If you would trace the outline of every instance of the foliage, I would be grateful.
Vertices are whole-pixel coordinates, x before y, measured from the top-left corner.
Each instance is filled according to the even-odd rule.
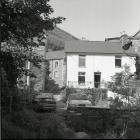
[[[118,96],[114,99],[112,98],[109,99],[110,103],[110,108],[119,109],[123,108],[124,106],[123,101],[120,100]]]
[[[52,30],[55,26],[56,24],[61,23],[64,18],[61,17],[53,18],[50,17],[50,14],[54,13],[52,7],[48,4],[49,0],[1,0],[0,3],[0,8],[1,18],[0,16],[1,24],[1,36],[0,40],[1,42],[2,52],[3,57],[7,59],[7,61],[3,60],[2,62],[1,60],[2,66],[6,65],[4,68],[7,74],[7,77],[15,81],[11,83],[15,84],[16,80],[20,74],[28,74],[27,70],[25,68],[24,70],[25,62],[28,60],[35,64],[36,65],[38,65],[37,61],[38,62],[42,61],[42,57],[41,59],[37,54],[30,52],[34,49],[32,48],[38,46],[38,41],[35,40],[34,37],[39,37],[40,39],[40,35],[44,35],[43,30],[43,29],[48,30]],[[11,70],[13,69],[5,69],[5,67],[11,64],[12,62],[15,67],[12,72]],[[9,73],[13,74],[14,78],[9,77]],[[12,61],[11,57],[13,57]]]
[[[107,98],[107,89],[102,89],[104,88],[100,89],[102,88],[96,89],[98,88],[86,89],[78,89],[74,88],[70,87],[72,88],[66,88],[66,95],[64,99],[62,100],[65,102],[66,102],[68,97],[71,93],[75,93],[80,92],[81,93],[85,93],[89,99],[92,103],[93,105],[97,105],[95,104],[101,99],[102,100],[106,100]],[[78,90],[80,91],[77,91]]]
[[[108,133],[109,135],[114,137],[115,138],[140,138],[140,136],[138,132],[140,127],[140,122],[139,124],[140,118],[139,120],[140,116],[139,111],[137,112],[136,110],[139,108],[132,106],[129,105],[131,104],[127,104],[127,106],[124,105],[123,101],[120,100],[119,97],[114,98],[116,99],[110,99],[111,105],[110,104],[111,109],[115,110],[117,109],[122,110],[123,113],[119,112],[116,114],[120,115],[120,119],[118,120],[116,120],[116,124],[114,125],[115,126],[110,128],[113,130],[109,130]],[[134,75],[130,73],[130,70],[128,66],[125,66],[124,69],[124,71],[119,72],[121,73],[117,73],[112,77],[112,81],[110,82],[109,82],[108,86],[110,90],[116,93],[123,95],[122,97],[127,98],[128,98],[128,96],[132,97],[136,97],[134,95],[136,91],[135,87],[134,90],[132,87],[132,91],[130,95],[129,79],[133,80],[132,81],[136,78],[131,76],[133,76]],[[113,114],[111,115],[114,119],[115,121],[115,117]],[[123,125],[118,125],[120,124],[125,124]],[[117,132],[120,130],[120,133]],[[114,112],[113,110],[112,113]],[[108,137],[107,134],[106,136]],[[135,132],[135,136],[134,134]],[[123,115],[124,114],[126,115]]]
[[[71,87],[72,88],[67,87],[69,88],[66,87],[66,92],[64,98],[63,97],[63,101],[65,104],[68,98],[71,93],[76,93],[77,92],[76,89]]]
[[[65,19],[61,17],[53,17],[49,16],[53,13],[53,9],[49,4],[49,0],[1,0],[0,3],[0,9],[1,17],[0,15],[1,27],[0,42],[1,48],[0,53],[1,67],[2,83],[1,81],[0,86],[2,89],[2,102],[4,106],[5,104],[8,108],[12,108],[11,105],[12,102],[15,106],[16,105],[16,101],[12,101],[13,99],[19,101],[18,98],[18,93],[14,91],[17,90],[17,79],[19,79],[24,75],[29,75],[34,77],[33,73],[25,68],[25,65],[27,61],[33,62],[34,66],[40,67],[40,62],[44,61],[45,60],[34,52],[33,51],[35,47],[38,47],[39,43],[39,41],[43,38],[46,33],[46,31],[51,30],[56,26],[56,24],[60,23]],[[38,37],[38,40],[34,39]]]
[[[59,50],[63,50],[64,48],[64,41],[61,40],[54,37],[48,37],[48,41],[47,44],[48,42],[48,47],[54,51]]]
[[[46,78],[45,85],[45,92],[49,92],[57,94],[60,93],[61,89],[58,84],[56,84],[54,80],[49,78],[50,79]]]
[[[99,88],[93,88],[91,89],[85,89],[84,93],[85,92],[87,94],[93,105],[96,105],[100,99],[101,100],[103,101],[107,100],[107,89],[101,88],[97,89]]]
[[[12,114],[7,115],[3,120],[2,118],[2,138],[11,139],[11,138],[26,139],[26,138],[29,139],[29,138],[34,139],[42,139],[58,138],[62,139],[64,138],[69,139],[70,137],[74,138],[74,132],[69,130],[69,132],[67,131],[67,127],[65,126],[63,118],[57,115],[58,114],[51,113],[47,114],[47,113],[40,114],[36,114],[32,109],[24,108],[24,110],[19,111]]]
[[[130,70],[129,66],[125,65],[124,68],[124,70],[115,74],[116,75],[112,76],[112,81],[110,82],[108,82],[108,87],[110,91],[111,89],[111,91],[122,95],[126,96],[130,95],[129,96],[133,96],[134,92],[135,94],[135,90],[134,88],[131,95],[130,94],[129,79],[134,80],[133,76],[132,78],[133,75],[130,71]]]
[[[50,18],[50,16],[49,15],[53,13],[53,11],[52,7],[48,4],[49,0],[5,0],[1,0],[0,4],[1,14],[1,25],[2,29],[1,33],[1,42],[4,42],[8,40],[15,39],[13,40],[17,42],[15,43],[22,45],[26,47],[33,45],[32,43],[34,43],[32,39],[34,38],[32,37],[38,36],[38,33],[41,33],[43,28],[44,28],[47,30],[53,29],[54,27],[57,23],[61,23],[64,18],[60,17],[54,18]]]

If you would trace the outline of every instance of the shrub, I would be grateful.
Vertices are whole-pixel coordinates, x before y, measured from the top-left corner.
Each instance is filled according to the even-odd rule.
[[[51,138],[53,139],[58,138],[62,139],[65,138],[69,139],[70,138],[74,138],[74,131],[71,131],[73,130],[67,128],[62,117],[57,115],[56,113],[46,113],[38,114],[34,112],[34,111],[30,109],[24,108],[24,109],[18,112],[15,112],[11,114],[9,114],[3,118],[2,119],[2,138],[15,138],[13,139],[20,138],[38,138],[42,139],[43,138],[47,139]]]
[[[96,105],[97,103],[100,99],[102,100],[106,100],[107,98],[107,89],[103,89],[99,88],[100,89],[96,88],[91,88],[93,89],[85,89],[84,93],[87,93],[85,94],[90,95],[90,99],[93,105]]]

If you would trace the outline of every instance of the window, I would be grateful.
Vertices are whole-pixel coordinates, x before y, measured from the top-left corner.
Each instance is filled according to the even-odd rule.
[[[58,61],[55,61],[55,68],[59,67],[58,66]]]
[[[85,55],[79,55],[79,67],[85,67]]]
[[[58,75],[58,71],[55,71],[54,74],[54,78],[56,78],[60,75]]]
[[[115,67],[118,67],[116,68],[121,67],[121,56],[115,56]]]
[[[81,84],[85,84],[85,72],[78,72],[78,84],[83,85]]]

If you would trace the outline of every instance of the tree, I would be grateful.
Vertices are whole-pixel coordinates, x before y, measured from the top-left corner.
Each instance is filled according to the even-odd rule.
[[[1,26],[0,28],[1,32],[0,39],[2,50],[0,53],[7,58],[9,56],[13,58],[13,60],[12,61],[9,57],[10,60],[5,61],[5,59],[1,59],[4,60],[0,63],[6,72],[8,77],[11,76],[7,73],[11,73],[11,69],[5,69],[5,67],[12,63],[15,64],[16,68],[18,69],[16,75],[14,75],[14,79],[16,80],[17,79],[20,74],[27,74],[27,72],[24,68],[26,59],[27,60],[29,60],[39,67],[38,62],[39,62],[43,60],[41,57],[34,53],[29,53],[32,51],[33,47],[37,47],[38,46],[38,42],[34,40],[34,37],[38,37],[42,35],[43,29],[48,30],[52,30],[56,25],[56,24],[60,23],[65,19],[61,17],[54,18],[53,16],[51,19],[50,15],[54,12],[53,11],[52,7],[48,4],[49,0],[1,0],[0,3],[0,11],[1,17],[0,15]],[[16,84],[15,83],[16,81],[12,83]]]
[[[112,81],[108,83],[108,87],[110,91],[111,90],[113,92],[118,94],[118,96],[119,96],[124,99],[126,99],[129,103],[130,99],[129,101],[130,98],[128,97],[134,97],[136,92],[136,89],[132,87],[129,86],[129,81],[130,79],[133,80],[135,79],[135,75],[130,72],[130,67],[126,65],[124,66],[124,70],[115,74],[116,75],[112,76]],[[118,99],[117,99],[112,102],[116,101],[115,102],[117,101],[118,103],[124,105],[121,103],[122,101]]]
[[[32,51],[34,48],[39,46],[39,41],[41,40],[35,40],[35,38],[42,38],[44,34],[44,28],[46,30],[45,31],[52,30],[56,25],[57,24],[61,23],[65,18],[61,17],[53,17],[49,16],[53,13],[53,9],[49,4],[49,0],[1,0],[0,3],[0,23],[1,21],[0,30],[0,43],[1,47],[0,52],[0,58],[1,62],[0,63],[1,67],[0,72],[1,76],[0,87],[2,92],[1,97],[4,100],[1,102],[7,102],[8,106],[10,104],[11,96],[13,96],[14,90],[10,90],[16,87],[17,83],[17,79],[24,75],[30,75],[34,76],[31,72],[25,68],[25,62],[28,61],[32,62],[35,66],[40,67],[40,62],[44,61],[44,59],[38,55],[34,52],[34,54]]]
[[[135,40],[135,37],[127,37],[129,36],[125,34],[121,36],[121,41],[123,45],[122,47],[124,50],[128,50],[131,48],[129,47],[134,47],[135,48],[136,56],[136,60],[135,58],[136,63],[135,64],[136,70],[135,74],[136,72],[136,79],[139,80],[140,80],[140,38],[136,38]]]
[[[119,94],[124,95],[129,92],[128,82],[130,81],[128,81],[131,77],[132,76],[134,75],[130,72],[130,70],[129,66],[125,65],[124,68],[124,70],[115,74],[116,75],[112,76],[112,80],[113,81],[109,82],[108,87],[111,91]]]

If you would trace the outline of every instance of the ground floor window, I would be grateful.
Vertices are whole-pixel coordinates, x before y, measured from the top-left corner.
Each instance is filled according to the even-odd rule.
[[[80,85],[84,85],[85,83],[85,72],[78,72],[78,84]]]
[[[58,71],[55,71],[54,74],[54,78],[58,78],[59,76]]]

